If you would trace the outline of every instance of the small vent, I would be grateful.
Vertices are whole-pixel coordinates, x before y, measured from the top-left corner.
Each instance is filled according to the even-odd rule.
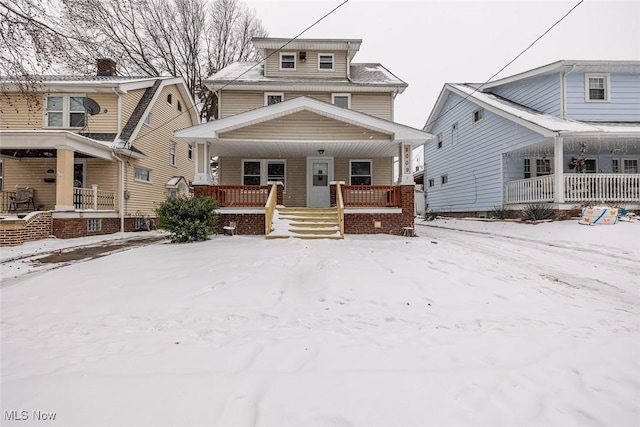
[[[300,52],[299,55],[299,59],[301,62],[305,62],[306,60],[306,52]]]

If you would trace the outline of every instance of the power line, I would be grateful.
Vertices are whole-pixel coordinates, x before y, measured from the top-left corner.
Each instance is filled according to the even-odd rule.
[[[438,115],[433,121],[437,120],[460,105],[460,104],[466,100],[488,83],[495,77],[499,74],[514,62],[534,45],[570,14],[579,6],[585,1],[581,0],[575,5],[566,13],[543,33],[538,37],[529,45],[498,71],[490,77],[483,83],[474,88],[472,92],[467,95],[461,100],[446,111]],[[422,128],[426,127],[427,123]]]
[[[332,14],[341,7],[346,4],[350,0],[344,0],[344,1],[310,25],[295,36],[287,41],[284,45],[270,53],[267,57],[257,62],[252,66],[224,85],[217,90],[221,90],[234,82],[277,53],[296,40],[309,30]],[[147,136],[164,127],[182,115],[188,112],[196,107],[194,102],[194,105],[156,128],[151,130],[143,135],[142,136]]]

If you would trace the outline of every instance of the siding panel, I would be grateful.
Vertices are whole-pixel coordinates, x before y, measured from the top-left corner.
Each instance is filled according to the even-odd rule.
[[[492,88],[490,92],[514,102],[541,112],[559,116],[561,108],[561,84],[560,75],[556,73],[551,75],[534,77]]]
[[[610,73],[610,102],[585,102],[585,73],[576,72],[567,75],[567,117],[578,120],[607,121],[640,121],[640,73]]]
[[[285,77],[335,79],[345,79],[347,71],[347,56],[345,51],[306,51],[306,61],[302,62],[299,58],[299,51],[283,51],[274,53],[274,50],[267,50],[267,55],[271,56],[267,58],[266,67],[266,77]],[[334,71],[318,70],[318,53],[329,54],[334,53]],[[296,70],[280,70],[280,53],[294,54],[296,57]]]

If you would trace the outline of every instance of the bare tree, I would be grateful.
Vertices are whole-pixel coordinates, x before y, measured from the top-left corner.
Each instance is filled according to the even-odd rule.
[[[38,75],[46,72],[52,68],[55,64],[65,62],[69,47],[68,36],[54,28],[50,11],[52,4],[49,0],[0,0],[0,76],[4,76],[0,82],[0,92],[4,100],[3,105],[11,105],[11,101],[7,94],[7,86],[10,82],[18,87],[19,91],[25,96],[29,108],[36,110],[40,107],[40,99],[35,93],[39,83]]]
[[[203,84],[204,79],[231,62],[249,59],[256,54],[250,43],[252,36],[265,36],[266,32],[254,13],[235,0],[216,0],[210,4],[205,0],[61,0],[63,5],[63,27],[74,36],[75,59],[68,64],[76,71],[87,72],[94,66],[96,57],[110,57],[117,60],[120,72],[125,74],[154,76],[169,75],[183,76],[193,97],[202,104],[201,115],[206,121],[215,116],[217,99]]]

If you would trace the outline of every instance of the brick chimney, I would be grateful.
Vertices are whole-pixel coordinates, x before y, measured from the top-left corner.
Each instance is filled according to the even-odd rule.
[[[116,62],[109,58],[97,58],[97,76],[116,76]]]

